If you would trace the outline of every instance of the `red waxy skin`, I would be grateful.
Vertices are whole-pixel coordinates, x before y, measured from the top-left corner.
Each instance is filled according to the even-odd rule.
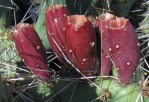
[[[65,40],[65,36],[64,32],[65,28],[65,20],[68,15],[70,15],[66,7],[62,5],[53,5],[49,7],[46,11],[46,31],[48,39],[50,43],[52,49],[56,54],[57,55],[59,60],[62,61],[62,54],[56,45],[52,38],[52,36],[62,51],[64,52],[65,50],[64,44]]]
[[[98,27],[100,33],[101,39],[101,64],[100,68],[101,66],[101,70],[100,74],[103,75],[109,75],[109,73],[112,68],[112,63],[110,57],[110,50],[109,52],[110,44],[110,38],[109,34],[110,36],[109,27],[109,23],[111,20],[117,18],[112,14],[108,13],[104,13],[102,14],[97,18],[96,23],[96,27]]]
[[[51,77],[50,73],[47,72],[48,70],[47,64],[46,53],[41,41],[37,33],[34,29],[32,25],[24,23],[23,23],[16,25],[14,29],[13,36],[18,53],[22,59],[22,60],[27,67],[38,77],[40,78],[44,78],[46,79],[50,77]]]
[[[95,68],[97,57],[97,52],[96,39],[96,35],[94,29],[94,28],[89,20],[83,15],[71,15],[73,16],[68,16],[66,20],[65,32],[66,34],[66,55],[72,64],[77,68],[86,76],[88,76],[93,75]]]
[[[140,54],[140,50],[138,44],[139,44],[138,40],[137,35],[133,27],[129,21],[130,20],[128,20],[124,18],[117,18],[113,20],[109,23],[110,34],[110,38],[111,48],[109,48],[111,52],[112,59],[114,63],[114,66],[117,68],[119,80],[120,80],[120,83],[125,84],[129,84],[137,67],[138,62],[139,64]]]

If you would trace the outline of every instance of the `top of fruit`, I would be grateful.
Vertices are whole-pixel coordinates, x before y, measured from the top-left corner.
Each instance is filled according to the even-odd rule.
[[[28,23],[19,23],[21,24],[17,24],[14,28],[14,32],[16,32],[22,29],[23,28],[28,27],[32,27],[34,26]]]
[[[117,19],[112,20],[109,24],[110,28],[114,29],[118,29],[123,28],[126,24],[128,20],[129,19],[126,19],[122,17],[118,17]]]
[[[84,24],[87,20],[87,18],[83,15],[73,15],[68,17],[68,22],[71,24],[79,26],[84,25]]]

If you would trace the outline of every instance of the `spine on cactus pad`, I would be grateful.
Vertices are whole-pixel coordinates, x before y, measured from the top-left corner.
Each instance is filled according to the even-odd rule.
[[[13,36],[15,43],[17,51],[25,65],[31,70],[33,74],[34,74],[39,78],[43,78],[47,79],[47,78],[51,77],[51,75],[48,71],[47,61],[46,57],[46,53],[41,41],[37,33],[32,25],[25,23],[21,23],[19,24],[14,27]]]
[[[108,13],[104,13],[102,14],[97,18],[96,22],[96,26],[98,29],[100,33],[100,35],[99,35],[101,39],[101,52],[98,53],[101,53],[101,64],[100,68],[101,68],[100,74],[103,75],[109,75],[109,73],[112,68],[112,63],[110,57],[110,53],[109,49],[110,45],[110,38],[109,33],[110,35],[109,28],[109,22],[113,19],[115,19],[115,16],[112,14]]]
[[[62,55],[59,49],[60,48],[62,51],[63,53],[65,50],[64,44],[65,38],[65,33],[64,35],[65,26],[64,28],[65,24],[65,20],[66,18],[69,14],[69,12],[65,6],[61,5],[53,5],[49,7],[46,11],[46,31],[48,39],[50,43],[52,49],[58,57],[58,59],[62,62],[63,60]],[[58,48],[57,46],[58,45],[60,47]],[[58,44],[56,45],[56,42]]]
[[[121,84],[128,84],[130,83],[134,73],[137,67],[138,61],[139,63],[140,54],[140,50],[138,44],[139,44],[136,32],[135,31],[129,20],[124,18],[119,18],[119,17],[113,20],[109,23],[110,34],[110,38],[111,48],[110,46],[109,50],[111,53],[112,59],[117,70],[119,79]]]
[[[66,19],[65,33],[66,35],[66,51],[65,53],[68,58],[72,64],[82,72],[85,76],[89,76],[94,74],[95,67],[97,58],[97,51],[96,40],[96,36],[94,28],[90,21],[83,15],[71,15],[73,16],[68,16]]]

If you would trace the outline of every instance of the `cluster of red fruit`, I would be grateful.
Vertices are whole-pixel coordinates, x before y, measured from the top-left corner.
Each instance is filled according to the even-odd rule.
[[[126,84],[130,83],[140,58],[140,50],[138,44],[138,39],[133,27],[129,21],[129,20],[122,17],[117,17],[112,14],[108,13],[104,13],[99,16],[96,21],[96,25],[93,25],[91,21],[84,15],[71,15],[65,6],[59,5],[51,5],[46,11],[46,29],[47,37],[50,43],[52,49],[58,57],[59,61],[62,63],[68,62],[77,69],[85,76],[89,76],[93,75],[95,71],[95,67],[99,60],[100,66],[100,75],[105,76],[103,75],[108,75],[113,65],[117,70],[119,79],[121,83]],[[32,25],[23,23],[15,25],[13,35],[14,33],[14,39],[18,53],[21,56],[22,60],[31,71],[36,75],[42,78],[48,78],[52,75],[46,70],[48,70],[45,50],[38,35],[34,29]],[[97,37],[95,32],[95,28],[98,28],[99,38]],[[97,47],[101,47],[101,51],[97,51]],[[98,45],[99,42],[102,45]]]

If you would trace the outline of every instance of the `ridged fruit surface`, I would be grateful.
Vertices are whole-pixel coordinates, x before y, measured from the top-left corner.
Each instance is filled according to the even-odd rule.
[[[21,23],[21,24],[16,25],[14,28],[13,36],[18,53],[22,59],[22,60],[24,63],[33,73],[34,74],[38,77],[41,78],[49,78],[50,76],[50,74],[48,72],[48,68],[47,64],[46,53],[41,41],[33,26],[29,24],[25,23]]]
[[[65,32],[66,34],[66,55],[72,64],[81,71],[84,75],[88,76],[93,75],[95,68],[97,57],[97,51],[96,40],[96,36],[95,31],[93,25],[92,25],[90,20],[89,20],[83,15],[71,15],[73,16],[68,16],[66,20]]]
[[[59,60],[62,61],[63,61],[62,58],[62,54],[57,46],[57,44],[64,53],[65,50],[64,44],[65,38],[65,33],[64,35],[65,26],[64,28],[65,24],[65,20],[66,18],[69,14],[69,12],[65,6],[61,5],[53,5],[49,7],[46,11],[46,31],[48,39],[50,43],[52,49],[56,54],[57,55]]]

